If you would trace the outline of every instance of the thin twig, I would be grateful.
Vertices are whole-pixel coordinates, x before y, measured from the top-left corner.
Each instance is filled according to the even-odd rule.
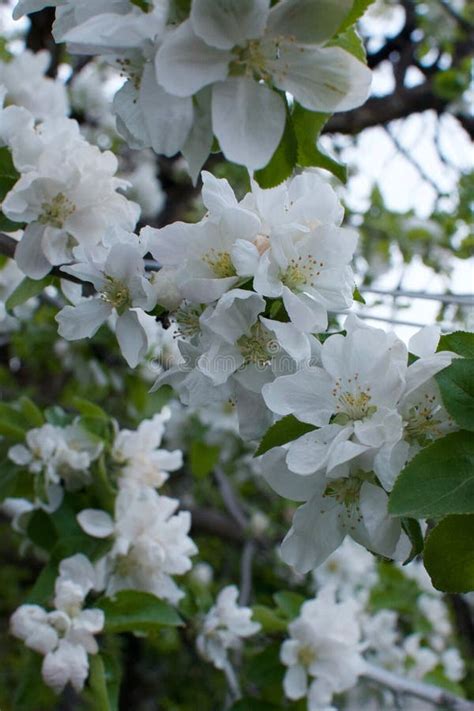
[[[370,293],[389,296],[397,298],[400,297],[405,297],[415,299],[438,301],[442,303],[451,304],[451,303],[469,306],[474,305],[474,295],[470,294],[442,294],[405,290],[401,289],[389,290],[371,287],[359,287],[359,291],[362,293]]]
[[[445,690],[437,687],[433,685],[405,678],[386,670],[367,663],[363,675],[364,677],[385,687],[389,688],[397,694],[406,694],[412,696],[453,711],[474,711],[474,703],[470,701],[463,699]]]
[[[436,193],[438,197],[445,197],[447,194],[441,190],[437,184],[418,162],[413,157],[405,147],[400,142],[389,125],[385,125],[383,128],[392,141],[397,150],[415,169],[423,180],[431,186]]]
[[[239,599],[239,604],[242,606],[247,606],[250,600],[252,590],[253,568],[253,561],[256,550],[256,545],[254,541],[250,539],[244,545],[242,553],[241,562],[240,590]]]
[[[216,480],[224,503],[230,515],[243,531],[247,530],[248,523],[247,518],[242,506],[237,497],[228,478],[222,470],[216,467],[214,474]]]

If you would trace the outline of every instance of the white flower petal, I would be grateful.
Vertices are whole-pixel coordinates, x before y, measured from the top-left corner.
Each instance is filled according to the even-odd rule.
[[[269,162],[279,143],[284,131],[286,117],[284,105],[280,96],[266,86],[247,78],[232,78],[213,86],[212,113],[213,129],[222,150],[228,160],[245,166],[250,170],[262,168]]]
[[[60,693],[64,688],[69,681],[77,692],[81,691],[87,678],[89,667],[87,654],[84,648],[79,645],[71,644],[65,640],[61,640],[57,650],[48,654],[45,658],[42,667],[42,675],[45,683],[53,689],[56,693]]]
[[[114,531],[114,523],[110,515],[103,511],[95,509],[85,509],[78,514],[77,519],[82,529],[90,536],[100,538],[108,538]]]
[[[269,4],[269,0],[193,0],[191,12],[191,19],[194,30],[208,45],[222,49],[230,49],[236,45],[242,44],[245,40],[259,37],[263,32],[267,21]]]
[[[128,310],[117,319],[116,328],[116,335],[122,354],[130,367],[135,368],[145,354],[148,346],[148,340],[144,329],[140,322],[138,315],[135,311]]]
[[[273,35],[279,36],[294,37],[296,41],[308,44],[322,44],[333,36],[337,31],[352,5],[352,0],[283,0],[275,5],[271,10],[268,21],[267,32]]]
[[[151,146],[156,153],[171,156],[177,153],[185,143],[193,122],[193,112],[192,99],[179,97],[166,92],[157,82],[153,65],[149,62],[144,69],[139,94],[139,100],[143,115],[144,124],[148,133]]]
[[[364,103],[368,97],[371,83],[371,73],[367,66],[339,47],[312,48],[287,44],[281,46],[279,58],[268,61],[268,68],[272,75],[275,86],[292,94],[302,106],[312,111],[324,112],[347,111]]]
[[[188,163],[190,175],[194,184],[196,184],[200,171],[211,151],[213,140],[213,136],[211,114],[211,92],[209,88],[203,88],[194,98],[194,119],[192,127],[186,140],[181,150],[183,155]]]
[[[290,700],[298,700],[305,696],[307,689],[307,674],[305,669],[301,664],[297,664],[292,666],[286,671],[283,682],[285,694]]]
[[[33,279],[42,279],[50,270],[52,266],[45,255],[42,244],[42,240],[45,230],[45,226],[35,222],[27,226],[15,250],[15,259],[18,266],[23,273]]]
[[[156,56],[155,66],[157,79],[163,88],[171,94],[181,97],[189,97],[196,93],[205,86],[224,79],[228,74],[228,65],[232,58],[231,53],[210,46],[194,34],[190,20],[186,20],[178,28],[171,31],[165,38]]]
[[[68,340],[75,340],[92,337],[112,312],[112,306],[98,298],[92,298],[81,302],[76,306],[67,305],[56,315],[55,320],[59,323],[58,333],[64,338]]]
[[[440,327],[432,324],[421,329],[410,338],[408,346],[409,348],[409,352],[418,357],[423,358],[434,355],[440,339]]]

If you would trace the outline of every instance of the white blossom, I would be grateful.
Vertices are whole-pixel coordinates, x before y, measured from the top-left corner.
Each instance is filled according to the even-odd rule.
[[[280,415],[294,414],[298,419],[321,428],[290,443],[287,460],[289,468],[299,474],[307,475],[316,470],[324,471],[328,476],[335,478],[346,475],[351,462],[355,460],[362,471],[375,471],[384,486],[390,489],[393,484],[393,472],[385,465],[394,448],[403,436],[402,419],[397,410],[397,405],[404,390],[407,364],[407,351],[405,345],[393,334],[388,334],[381,330],[365,326],[352,315],[346,319],[347,336],[337,334],[327,338],[321,349],[321,366],[300,369],[294,374],[281,377],[262,388],[263,397],[270,409]]]
[[[183,456],[181,450],[170,451],[159,448],[165,429],[165,423],[170,419],[171,415],[169,408],[164,408],[161,412],[156,414],[152,419],[142,421],[136,431],[124,429],[118,432],[114,441],[111,454],[115,462],[120,466],[119,485],[144,485],[156,488],[161,487],[168,478],[170,472],[179,469],[183,462]]]
[[[25,444],[17,444],[10,448],[8,453],[9,459],[19,466],[27,468],[35,477],[35,503],[46,510],[54,510],[60,505],[62,498],[62,482],[68,490],[75,490],[91,482],[90,467],[102,452],[102,443],[93,440],[92,436],[79,425],[74,423],[65,427],[59,427],[47,423],[42,426],[28,431],[25,438]]]
[[[286,697],[293,701],[308,696],[308,711],[325,711],[331,703],[333,695],[349,690],[355,685],[365,666],[361,653],[361,633],[358,617],[360,611],[356,602],[350,600],[340,603],[336,602],[333,588],[325,587],[314,600],[306,601],[302,606],[299,617],[289,624],[288,629],[290,637],[282,643],[280,658],[283,664],[288,667],[284,679],[284,689]]]
[[[111,229],[108,234],[110,247],[98,258],[94,252],[86,253],[84,259],[69,267],[63,267],[64,271],[92,283],[97,292],[97,296],[82,300],[78,304],[65,306],[56,316],[59,326],[59,334],[68,340],[74,340],[92,337],[100,327],[114,312],[117,316],[115,327],[115,332],[122,353],[130,367],[135,367],[144,355],[148,347],[146,333],[137,315],[137,308],[152,309],[156,302],[155,290],[146,276],[143,257],[147,250],[146,239],[140,239],[132,234],[124,233],[117,229]]]
[[[257,633],[260,629],[260,624],[251,620],[252,612],[250,608],[243,606],[239,606],[237,601],[239,592],[236,586],[230,585],[221,590],[217,598],[216,603],[208,612],[202,623],[201,630],[196,641],[197,648],[202,657],[211,662],[218,669],[224,669],[228,663],[228,654],[230,650],[240,650],[242,645],[242,639],[247,638]]]
[[[289,470],[285,462],[286,448],[278,447],[262,456],[262,474],[271,487],[281,496],[296,501],[305,502],[295,513],[291,528],[281,545],[281,555],[284,561],[300,572],[307,572],[323,563],[339,546],[347,534],[369,550],[389,558],[403,560],[408,556],[410,545],[398,519],[390,516],[387,509],[388,497],[385,491],[375,483],[374,476],[357,470],[346,472],[343,476],[328,478],[323,472],[301,475]]]
[[[171,576],[182,575],[191,569],[190,557],[198,551],[188,534],[191,524],[191,515],[185,511],[176,512],[180,501],[158,494],[153,488],[136,486],[132,488],[126,487],[120,489],[115,502],[115,518],[113,519],[104,511],[89,509],[83,510],[78,516],[78,521],[85,532],[92,536],[100,538],[113,537],[113,546],[105,561],[106,594],[111,596],[119,590],[132,589],[149,592],[176,605],[184,595]]]
[[[42,667],[42,673],[45,683],[59,694],[70,681],[76,691],[81,691],[87,678],[89,669],[88,654],[96,654],[99,650],[94,636],[102,631],[104,624],[104,612],[98,609],[82,609],[86,597],[96,584],[96,573],[88,559],[83,554],[77,554],[61,562],[55,586],[54,611],[48,612],[38,605],[25,604],[18,608],[11,618],[10,628],[13,635],[23,640],[28,647],[45,656]]]
[[[69,110],[66,88],[63,83],[45,76],[51,60],[50,53],[44,50],[34,53],[26,48],[22,53],[13,57],[9,62],[0,62],[0,85],[5,86],[8,103],[22,106],[33,114],[35,118],[41,120],[54,117],[62,117],[68,114]]]
[[[213,89],[209,99],[212,125],[208,133],[214,132],[227,159],[255,170],[267,164],[281,139],[285,124],[285,105],[273,88],[292,94],[301,105],[312,111],[334,112],[346,110],[362,104],[367,97],[370,84],[370,73],[364,65],[339,47],[323,47],[338,29],[349,9],[345,3],[333,4],[330,9],[326,3],[286,0],[270,9],[268,0],[248,0],[244,2],[193,0],[190,18],[166,34],[156,56],[155,64],[158,81],[168,92],[178,97],[190,97],[209,85]]]
[[[0,133],[11,148],[14,162],[22,175],[4,199],[2,208],[6,216],[13,221],[28,223],[16,250],[15,258],[20,269],[31,278],[39,279],[46,275],[52,266],[72,261],[72,248],[78,244],[91,247],[99,243],[106,229],[111,223],[124,229],[133,229],[138,218],[139,207],[116,191],[121,187],[126,187],[126,183],[115,177],[118,164],[113,152],[103,152],[86,142],[80,135],[76,122],[68,119],[51,119],[35,127],[28,113],[15,107],[8,107],[0,117]]]

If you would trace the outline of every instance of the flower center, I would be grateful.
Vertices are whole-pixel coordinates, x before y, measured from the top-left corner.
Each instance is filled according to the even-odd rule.
[[[200,318],[204,309],[200,306],[191,305],[184,302],[176,312],[175,317],[177,328],[176,337],[189,338],[199,334],[201,329]]]
[[[76,208],[74,204],[62,193],[58,193],[51,201],[50,203],[42,203],[41,207],[42,211],[38,219],[39,224],[48,225],[59,229],[63,228],[65,221],[75,212]]]
[[[440,417],[442,408],[435,395],[430,395],[426,393],[423,400],[410,408],[405,424],[405,438],[410,442],[425,446],[430,441],[438,438],[443,435],[439,425],[443,424]]]
[[[131,299],[128,287],[122,281],[106,275],[106,282],[100,293],[100,298],[114,307],[119,311],[122,311],[130,306],[131,306]]]
[[[253,241],[253,243],[256,247],[259,254],[262,255],[270,246],[270,240],[268,236],[264,234],[258,234]]]
[[[272,356],[276,351],[278,347],[272,335],[259,321],[252,326],[249,335],[244,335],[239,338],[236,343],[244,359],[246,364],[252,364],[260,366],[265,366],[271,362]]]
[[[303,645],[298,651],[298,662],[303,666],[308,667],[316,661],[317,657],[317,653],[313,648],[308,645]]]
[[[358,382],[359,376],[358,372],[351,378],[347,379],[347,389],[343,389],[342,381],[340,378],[336,380],[332,393],[336,401],[336,415],[333,421],[337,424],[344,425],[352,421],[361,420],[372,415],[377,411],[377,407],[371,404],[371,388],[368,384],[363,390]]]
[[[328,484],[323,495],[325,497],[329,497],[333,498],[347,509],[358,505],[361,487],[363,483],[363,479],[353,474],[352,476],[331,480]]]
[[[292,291],[298,291],[307,285],[312,285],[315,279],[320,273],[320,268],[324,266],[324,262],[317,262],[311,255],[307,255],[305,259],[300,255],[297,259],[293,258],[291,259],[287,268],[280,276],[281,282]]]
[[[117,65],[118,65],[120,76],[131,81],[135,89],[139,91],[143,73],[144,61],[140,58],[132,58],[126,57],[124,58],[118,58],[115,60]],[[136,98],[133,102],[136,103]]]
[[[260,40],[251,40],[243,47],[235,47],[233,53],[235,58],[230,65],[230,75],[240,75],[244,74],[257,79],[269,80],[272,78],[266,68],[268,60],[263,49],[262,44]]]
[[[236,272],[229,253],[222,250],[216,250],[215,248],[211,248],[202,258],[202,259],[212,271],[216,277],[223,278],[236,276]]]

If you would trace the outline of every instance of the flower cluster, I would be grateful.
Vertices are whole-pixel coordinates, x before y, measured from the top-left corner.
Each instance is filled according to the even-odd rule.
[[[17,465],[28,470],[34,477],[33,489],[35,496],[32,505],[53,511],[60,506],[63,495],[63,486],[70,491],[77,490],[91,483],[90,466],[100,456],[103,443],[95,441],[89,433],[78,423],[61,427],[47,423],[26,433],[25,444],[18,444],[11,447],[8,453],[9,459]]]
[[[398,520],[388,516],[387,509],[388,495],[398,474],[408,460],[421,447],[456,427],[444,408],[433,376],[449,365],[454,355],[448,352],[435,352],[440,335],[436,328],[425,328],[410,341],[410,351],[419,357],[409,366],[406,345],[393,334],[367,326],[354,316],[348,316],[345,326],[346,334],[331,335],[320,348],[318,365],[299,369],[296,373],[280,377],[263,387],[263,396],[268,407],[279,415],[293,414],[300,421],[312,426],[313,430],[282,447],[276,448],[263,457],[263,476],[278,493],[291,499],[305,502],[295,514],[293,525],[281,547],[284,560],[304,572],[323,562],[341,543],[347,534],[372,551],[391,558],[402,559],[408,555],[408,541]]]
[[[261,627],[259,623],[252,621],[252,612],[250,608],[238,605],[238,596],[239,592],[236,586],[227,586],[218,593],[215,605],[209,610],[202,623],[200,631],[196,641],[197,649],[202,657],[213,664],[218,669],[225,669],[229,662],[228,657],[229,651],[241,649],[242,639],[247,638],[257,633]]]
[[[111,224],[125,230],[133,230],[139,216],[139,207],[119,193],[117,189],[127,187],[127,183],[115,177],[118,165],[115,155],[109,151],[103,152],[86,141],[81,135],[76,121],[62,117],[47,118],[40,123],[35,123],[35,116],[22,106],[9,106],[0,112],[0,140],[10,148],[14,165],[21,176],[3,200],[2,210],[11,221],[27,225],[16,249],[15,258],[20,269],[30,278],[39,279],[45,276],[53,265],[60,265],[73,261],[73,249],[78,246],[90,250],[101,244],[107,226]]]
[[[182,151],[195,178],[211,150],[214,134],[228,159],[254,169],[266,166],[275,151],[285,128],[286,110],[282,94],[288,92],[308,111],[326,112],[345,111],[364,103],[370,86],[370,72],[362,62],[332,40],[342,26],[350,8],[349,2],[329,5],[321,0],[309,3],[304,0],[282,0],[270,8],[270,0],[252,0],[242,3],[219,0],[192,0],[189,18],[176,17],[165,0],[153,0],[141,3],[124,0],[93,4],[84,0],[45,1],[39,0],[20,0],[15,7],[14,17],[49,6],[56,6],[55,39],[66,42],[73,53],[103,55],[118,66],[127,80],[116,96],[114,106],[119,129],[130,145],[136,148],[150,146],[158,153],[170,156]]]
[[[298,364],[309,361],[320,344],[312,334],[325,331],[328,323],[328,311],[348,308],[352,304],[353,274],[350,265],[358,237],[352,230],[340,227],[343,211],[332,188],[315,171],[307,171],[272,190],[263,190],[253,183],[251,192],[238,202],[228,182],[203,172],[203,200],[208,212],[198,224],[175,223],[149,234],[150,251],[162,267],[155,281],[159,301],[171,310],[181,337],[179,346],[184,361],[159,377],[157,384],[170,383],[186,403],[193,406],[231,399],[236,403],[242,435],[253,440],[261,435],[270,422],[268,409],[261,396],[262,387],[279,373],[294,372]]]
[[[362,655],[361,630],[358,618],[358,604],[354,601],[336,602],[334,588],[328,587],[322,589],[316,599],[307,601],[303,604],[299,617],[290,623],[288,630],[290,636],[282,645],[280,655],[282,663],[288,667],[284,679],[285,695],[293,701],[308,696],[308,711],[325,711],[329,708],[334,694],[341,693],[353,687],[364,668],[364,661]],[[308,689],[308,675],[310,679],[310,684]]]
[[[59,567],[59,574],[55,584],[54,610],[49,612],[38,605],[26,604],[18,608],[11,618],[11,631],[13,635],[23,640],[27,647],[43,655],[42,675],[45,683],[59,694],[70,681],[76,691],[81,691],[87,678],[89,670],[88,654],[97,654],[98,646],[94,636],[102,631],[104,624],[104,612],[100,609],[82,609],[88,593],[97,588],[97,578],[95,570],[88,559],[83,554],[77,554],[62,561]]]

